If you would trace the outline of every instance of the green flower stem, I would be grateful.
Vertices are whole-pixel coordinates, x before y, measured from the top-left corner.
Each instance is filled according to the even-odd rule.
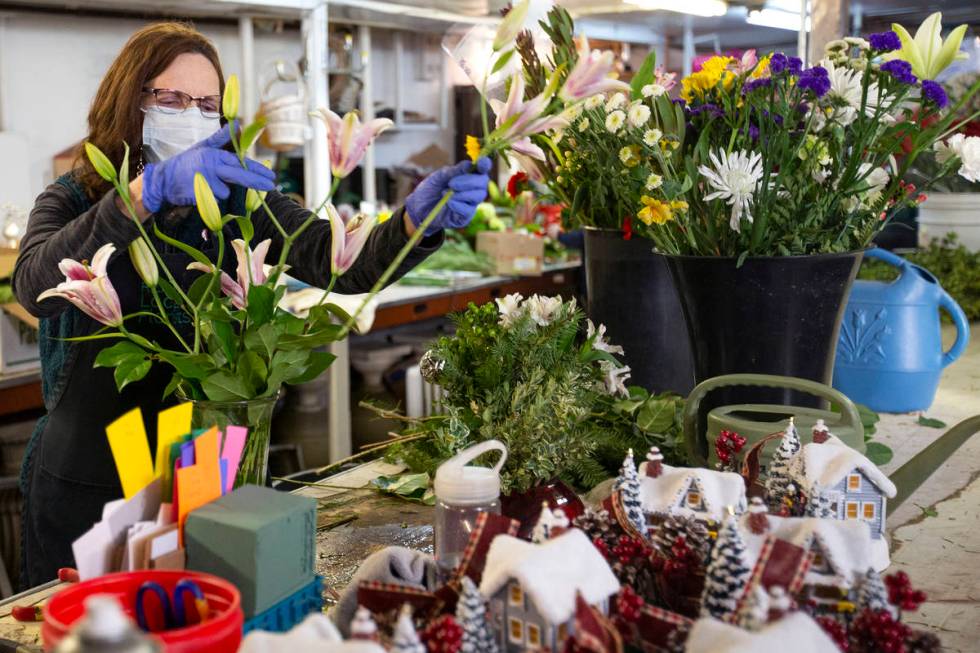
[[[183,348],[189,353],[191,353],[191,349],[173,325],[168,316],[164,308],[155,285],[153,286],[149,286],[152,295],[159,311],[163,322],[175,336]]]
[[[369,302],[385,285],[410,252],[414,248],[424,235],[425,230],[429,227],[454,194],[448,190],[415,231],[365,297],[355,312],[343,327],[337,338],[338,341],[346,337],[355,323],[357,318]]]
[[[194,307],[195,319],[195,332],[193,353],[200,353],[201,330],[199,324],[197,324],[197,316],[205,300],[209,295],[216,281],[220,279],[222,268],[225,245],[223,231],[212,232],[217,236],[219,247],[217,261],[214,270],[206,288],[199,301]]]

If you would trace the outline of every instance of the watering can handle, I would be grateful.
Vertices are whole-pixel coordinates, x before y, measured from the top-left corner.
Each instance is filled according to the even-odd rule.
[[[956,339],[950,350],[943,354],[942,364],[944,368],[955,361],[964,351],[969,341],[970,333],[970,325],[964,312],[955,300],[945,291],[941,291],[940,300],[940,307],[949,313],[953,321],[957,331]]]
[[[907,260],[900,256],[882,248],[878,247],[874,247],[865,251],[865,257],[871,259],[877,259],[899,268],[902,269],[906,268],[910,264]]]
[[[721,387],[734,386],[755,386],[785,388],[809,393],[832,402],[840,407],[843,425],[858,429],[863,428],[857,408],[850,399],[838,391],[821,383],[800,378],[761,374],[731,374],[711,378],[697,385],[691,392],[686,401],[683,420],[685,440],[690,463],[702,466],[707,466],[707,442],[697,432],[697,421],[700,402],[708,393]]]

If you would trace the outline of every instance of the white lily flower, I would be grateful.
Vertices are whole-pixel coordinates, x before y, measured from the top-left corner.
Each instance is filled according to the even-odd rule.
[[[940,73],[952,64],[954,60],[967,58],[967,54],[959,51],[968,25],[961,25],[951,31],[945,42],[942,38],[941,12],[936,12],[929,16],[917,30],[914,39],[902,25],[892,24],[892,30],[898,35],[902,45],[901,50],[886,54],[885,59],[900,59],[912,64],[912,73],[921,79],[934,80]]]
[[[521,304],[523,297],[520,293],[514,293],[495,300],[497,305],[499,314],[499,323],[501,326],[508,327],[519,318],[523,311]]]
[[[624,355],[624,349],[620,346],[611,344],[607,341],[605,336],[606,332],[606,328],[604,324],[600,324],[597,328],[590,319],[587,322],[587,338],[590,339],[595,335],[596,336],[593,345],[594,349],[612,354]]]

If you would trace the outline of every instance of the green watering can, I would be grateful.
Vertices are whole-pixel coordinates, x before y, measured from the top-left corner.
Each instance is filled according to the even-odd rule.
[[[809,435],[817,421],[822,419],[832,433],[858,452],[865,452],[864,430],[857,408],[844,394],[824,384],[799,378],[760,374],[732,374],[711,378],[697,385],[687,398],[684,415],[684,430],[689,460],[692,465],[713,468],[719,461],[713,445],[722,430],[734,431],[746,438],[745,451],[769,434],[783,430],[789,418],[793,417],[802,440],[809,441]],[[728,386],[758,386],[790,389],[808,393],[826,400],[840,409],[840,413],[815,408],[768,404],[738,404],[714,408],[708,413],[706,435],[699,438],[697,426],[700,403],[709,392]],[[764,453],[763,463],[771,454]]]

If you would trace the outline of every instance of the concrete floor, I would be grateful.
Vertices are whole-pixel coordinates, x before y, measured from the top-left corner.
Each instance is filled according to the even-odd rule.
[[[934,631],[941,638],[946,652],[980,652],[980,434],[969,441],[893,514],[886,517],[892,541],[892,572],[902,569],[908,573],[914,586],[925,591],[929,599],[916,614],[904,617],[910,625]],[[936,399],[925,415],[945,422],[950,428],[963,419],[980,413],[980,322],[973,325],[974,337],[965,354],[945,371]],[[882,469],[889,474],[946,430],[917,425],[918,414],[902,415],[883,415],[875,438],[894,449],[895,458]],[[952,341],[952,329],[944,329],[944,340]]]

